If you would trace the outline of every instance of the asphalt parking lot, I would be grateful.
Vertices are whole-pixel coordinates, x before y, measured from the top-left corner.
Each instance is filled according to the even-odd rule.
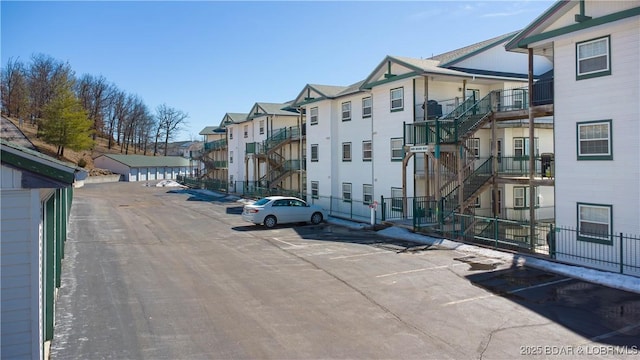
[[[188,192],[123,183],[91,185],[76,190],[56,315],[56,327],[51,350],[51,359],[102,358],[211,359],[248,358],[275,359],[358,358],[460,358],[511,359],[524,356],[578,358],[638,358],[640,342],[640,296],[479,255],[385,238],[370,230],[355,230],[331,224],[283,226],[268,230],[241,221],[240,204],[229,198],[200,198]]]

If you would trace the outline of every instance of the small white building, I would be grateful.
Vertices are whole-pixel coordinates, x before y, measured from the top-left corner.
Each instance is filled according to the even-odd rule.
[[[123,175],[122,180],[131,182],[136,181],[146,181],[170,179],[176,179],[179,174],[183,176],[195,174],[198,170],[198,162],[179,156],[156,156],[134,155],[110,154],[103,154],[94,159],[94,165],[98,168],[110,170],[111,172]]]
[[[30,149],[2,140],[0,144],[1,149],[0,196],[0,249],[2,269],[0,273],[0,353],[3,359],[44,359],[44,344],[53,338],[56,289],[60,287],[60,277],[72,197],[74,187],[81,184],[88,174],[73,164],[65,163]]]
[[[538,56],[544,56],[554,62],[555,182],[556,257],[565,261],[612,271],[640,275],[640,167],[640,105],[640,7],[638,1],[574,1],[558,1],[522,31],[507,44],[507,50],[515,52],[530,52]]]

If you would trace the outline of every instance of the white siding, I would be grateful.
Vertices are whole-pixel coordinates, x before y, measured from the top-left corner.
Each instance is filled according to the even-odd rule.
[[[614,232],[640,234],[640,145],[638,141],[640,135],[640,109],[638,105],[640,81],[639,59],[640,49],[640,19],[636,17],[562,36],[555,41],[555,114],[556,136],[563,141],[556,141],[556,167],[557,225],[577,227],[576,204],[580,202],[612,205]],[[589,161],[577,161],[577,122],[611,119],[612,123],[613,160]],[[576,80],[575,57],[575,43],[596,38],[610,35],[612,75],[580,80]]]
[[[41,345],[43,343],[40,330],[42,325],[41,312],[41,300],[40,295],[42,283],[40,270],[41,258],[41,240],[39,236],[40,210],[38,190],[3,190],[1,194],[1,235],[0,248],[2,268],[0,285],[1,289],[1,303],[0,310],[2,346],[0,350],[3,359],[29,359],[37,359],[42,358]]]
[[[337,136],[332,125],[332,103],[330,99],[317,102],[306,105],[307,130],[306,134],[307,182],[307,191],[308,199],[311,199],[311,181],[317,181],[319,186],[318,191],[320,198],[313,201],[329,209],[329,202],[328,197],[332,195],[333,167],[338,162],[335,158],[337,150],[334,147],[334,136]],[[318,107],[318,123],[312,125],[310,121],[310,109]],[[318,145],[318,162],[311,161],[311,145]],[[338,192],[333,195],[338,196]]]
[[[523,53],[506,52],[503,43],[488,50],[452,65],[452,66],[464,68],[484,70],[487,71],[526,74],[528,73],[528,55]],[[554,66],[551,61],[537,55],[534,59],[534,67],[535,71],[534,75],[539,75],[546,72]]]
[[[372,89],[373,103],[373,154],[374,199],[378,199],[382,196],[391,197],[391,188],[402,188],[402,161],[391,161],[391,151],[390,138],[403,138],[403,122],[414,123],[413,114],[414,106],[413,79],[409,78],[377,86]],[[391,112],[390,91],[401,86],[404,90],[404,107],[402,111]],[[413,196],[413,178],[409,175],[407,179],[407,196]],[[412,161],[407,168],[407,174],[414,174]]]
[[[233,153],[233,163],[228,161],[228,173],[230,177],[233,176],[234,182],[241,181],[245,181],[245,166],[244,161],[246,149],[246,144],[243,137],[243,127],[247,122],[236,124],[231,124],[227,126],[227,135],[232,134],[234,138],[228,138],[228,151],[227,156],[230,161],[230,154]]]

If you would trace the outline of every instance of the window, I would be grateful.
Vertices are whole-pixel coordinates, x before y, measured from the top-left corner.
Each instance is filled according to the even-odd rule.
[[[342,121],[350,121],[351,119],[351,102],[343,102],[342,105]]]
[[[477,196],[475,200],[475,208],[481,208],[481,203],[480,196]]]
[[[391,90],[390,98],[391,100],[391,111],[399,111],[403,110],[403,88],[397,88]]]
[[[514,140],[514,151],[513,153],[515,157],[525,157],[529,155],[529,137],[515,137]],[[539,154],[539,145],[538,138],[534,138],[534,150],[536,155]]]
[[[368,184],[364,184],[363,187],[363,204],[368,205],[373,203],[373,185]]]
[[[260,120],[259,123],[259,134],[264,134],[265,128],[265,120]]]
[[[318,144],[312,144],[311,147],[311,161],[313,162],[317,162],[318,160],[319,155],[318,152]]]
[[[319,197],[319,182],[317,181],[311,181],[311,195],[313,199],[318,199]]]
[[[229,151],[229,163],[233,163],[233,151]]]
[[[402,189],[400,188],[396,188],[392,187],[391,190],[391,198],[392,196],[391,204],[392,210],[397,211],[402,211],[403,209],[403,200]]]
[[[576,74],[577,80],[600,76],[609,75],[611,74],[610,44],[610,38],[608,35],[607,37],[576,43]]]
[[[514,208],[525,208],[526,200],[526,192],[524,187],[515,187],[514,190]]]
[[[392,138],[391,140],[390,138],[391,148],[391,160],[393,161],[397,161],[402,160],[404,155],[403,146],[403,138]]]
[[[372,159],[372,142],[370,141],[363,141],[362,144],[362,153],[363,161],[371,161]]]
[[[472,153],[477,160],[480,156],[480,139],[478,138],[471,138],[467,140],[467,147]]]
[[[577,123],[578,143],[578,160],[613,160],[611,140],[611,120],[600,121]]]
[[[344,202],[351,202],[352,198],[351,196],[352,194],[352,184],[350,183],[342,183],[342,197]]]
[[[342,160],[345,161],[351,161],[352,157],[351,152],[351,145],[353,145],[349,142],[342,144]]]
[[[603,243],[608,244],[612,244],[611,234],[612,232],[611,226],[612,208],[610,205],[602,205],[578,203],[578,222],[579,240]]]
[[[244,125],[243,130],[244,138],[248,138],[248,125]]]
[[[362,99],[362,116],[363,118],[367,118],[372,116],[372,97],[367,97]]]
[[[310,124],[313,125],[317,124],[318,122],[318,107],[314,107],[310,109]]]
[[[514,195],[513,199],[514,204],[514,208],[521,209],[528,208],[529,200],[529,187],[514,187]],[[540,198],[539,191],[539,187],[534,187],[536,196],[535,197],[535,207],[539,207]]]
[[[233,139],[233,128],[228,128],[229,132],[228,130],[229,135],[229,139]]]

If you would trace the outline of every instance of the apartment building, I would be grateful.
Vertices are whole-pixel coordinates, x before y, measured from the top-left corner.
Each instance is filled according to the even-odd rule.
[[[250,111],[244,119],[227,124],[228,160],[230,186],[234,186],[236,193],[238,184],[251,188],[257,187],[261,188],[278,189],[299,193],[303,187],[305,174],[304,167],[304,117],[286,103],[274,103],[258,102],[253,105]]]
[[[507,50],[545,57],[554,63],[555,80],[553,84],[555,136],[555,190],[556,256],[560,259],[579,264],[632,274],[640,274],[640,247],[637,240],[630,240],[627,236],[640,234],[640,148],[638,140],[640,132],[640,40],[640,7],[638,1],[559,1],[542,14],[506,45]]]
[[[349,86],[306,85],[294,101],[294,106],[303,108],[309,119],[307,135],[308,179],[308,196],[336,212],[369,219],[369,205],[381,198],[393,198],[395,214],[385,213],[386,220],[395,215],[400,219],[413,218],[408,200],[419,197],[439,201],[466,179],[462,176],[478,168],[480,157],[492,154],[492,142],[505,147],[496,154],[505,157],[514,153],[522,163],[528,155],[528,138],[524,122],[516,117],[501,119],[500,130],[493,133],[486,118],[450,145],[441,140],[436,146],[432,141],[437,121],[450,127],[463,110],[470,110],[484,99],[494,97],[493,107],[519,112],[520,119],[528,113],[527,67],[526,55],[506,52],[502,46],[516,34],[512,33],[427,59],[415,59],[388,55],[364,80]],[[536,151],[552,152],[552,121],[535,123]],[[509,197],[526,191],[526,185],[515,191],[515,185],[522,184],[521,179],[510,186],[499,184],[504,204],[514,201]],[[552,63],[544,57],[535,57],[536,78],[551,70]],[[553,191],[549,188],[537,197],[553,204]],[[473,199],[474,206],[488,201],[476,200],[483,194],[476,192]]]
[[[199,134],[204,137],[204,145],[201,160],[205,168],[205,174],[204,179],[209,179],[220,182],[225,183],[229,182],[228,159],[229,161],[227,125],[242,122],[247,118],[248,113],[226,113],[218,126],[205,127]]]

